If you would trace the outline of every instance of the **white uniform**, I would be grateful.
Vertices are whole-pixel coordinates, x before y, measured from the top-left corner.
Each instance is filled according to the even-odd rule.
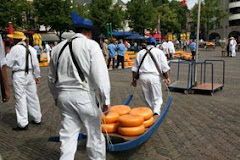
[[[165,55],[168,55],[168,51],[169,53],[168,48],[168,43],[167,42],[163,42],[162,47],[163,47],[163,51]]]
[[[47,44],[45,44],[45,49],[47,57],[48,63],[50,62],[50,57],[51,47]]]
[[[229,48],[230,46],[230,51],[231,55],[229,56],[236,57],[236,49],[237,43],[235,39],[233,39],[230,41],[230,45]]]
[[[174,45],[172,41],[168,41],[168,45],[169,53],[173,55],[175,52],[175,50]]]
[[[55,84],[56,76],[56,64],[59,53],[63,46],[67,41],[65,40],[55,47],[53,48],[49,72],[49,86],[54,98],[58,100],[58,106],[61,110],[62,120],[60,132],[61,150],[61,160],[73,160],[77,147],[77,138],[81,128],[85,126],[88,136],[87,145],[88,155],[91,160],[102,160],[106,159],[105,139],[101,131],[100,125],[101,121],[101,111],[96,104],[95,97],[95,91],[97,90],[100,95],[100,103],[108,105],[110,104],[110,85],[108,71],[101,49],[97,42],[86,38],[83,34],[78,33],[73,37],[79,37],[72,41],[73,52],[79,65],[85,76],[85,81],[83,82],[80,77],[74,64],[71,59],[71,56],[68,45],[64,50],[59,60],[57,73],[58,75],[58,80]]]
[[[145,58],[139,71],[140,75],[140,79],[143,93],[147,104],[152,109],[154,113],[156,113],[160,115],[160,109],[163,102],[162,97],[161,82],[160,75],[150,55],[147,55]],[[161,50],[157,48],[153,48],[154,49],[151,49],[151,52],[159,66],[160,70],[164,73],[170,70],[170,68],[167,62],[166,56],[164,54]],[[146,52],[146,50],[142,50],[137,54],[136,58],[132,71],[137,72],[138,68],[143,57]],[[149,49],[154,47],[149,45],[149,46],[146,47]]]
[[[37,93],[37,89],[36,85],[35,78],[40,78],[40,70],[36,51],[33,47],[29,46],[29,50],[30,52],[28,64],[29,68],[29,73],[27,74],[25,73],[26,57],[26,48],[20,44],[26,45],[25,42],[19,42],[19,43],[11,48],[10,53],[6,55],[6,56],[2,61],[1,65],[3,66],[5,65],[8,67],[12,68],[13,76],[13,84],[14,94],[16,101],[15,107],[17,118],[17,122],[19,127],[24,127],[29,124],[28,123],[28,111],[31,117],[32,116],[34,121],[37,123],[41,122],[41,118],[42,116],[41,112],[40,105]]]

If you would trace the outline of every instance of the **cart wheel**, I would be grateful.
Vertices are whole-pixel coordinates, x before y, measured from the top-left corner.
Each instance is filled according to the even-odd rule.
[[[184,90],[184,94],[188,94],[190,92],[188,90]]]

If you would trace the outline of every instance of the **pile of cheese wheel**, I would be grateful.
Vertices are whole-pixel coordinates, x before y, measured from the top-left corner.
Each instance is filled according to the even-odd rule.
[[[102,115],[102,121],[101,128],[103,133],[114,133],[116,132],[124,136],[137,136],[142,134],[145,132],[146,128],[150,127],[154,122],[153,115],[153,113],[151,109],[147,107],[138,107],[131,109],[131,107],[124,105],[114,105],[116,106],[112,106],[108,115]]]

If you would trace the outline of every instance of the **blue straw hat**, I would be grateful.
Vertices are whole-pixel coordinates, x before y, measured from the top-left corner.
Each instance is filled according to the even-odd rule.
[[[85,19],[79,16],[77,16],[77,12],[72,12],[72,17],[73,23],[72,28],[75,29],[87,29],[91,30],[94,34],[98,34],[99,32],[98,28],[94,26],[92,21],[88,19]]]
[[[157,42],[155,38],[148,38],[147,41],[148,44],[156,45]]]

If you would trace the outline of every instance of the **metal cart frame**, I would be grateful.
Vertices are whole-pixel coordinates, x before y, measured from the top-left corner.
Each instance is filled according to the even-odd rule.
[[[171,64],[175,63],[179,64],[177,66],[177,81],[176,81],[172,83],[168,86],[171,91],[176,90],[183,90],[186,95],[192,87],[192,78],[193,66],[192,68],[193,63],[192,62],[182,61],[176,61],[178,62],[171,61],[169,64],[170,68],[171,66]],[[187,65],[188,67],[188,72],[187,83],[182,81],[181,82],[180,75],[180,66],[183,65]]]
[[[209,91],[212,96],[214,92],[218,90],[222,90],[224,86],[225,78],[225,61],[221,60],[206,60],[203,62],[195,62],[193,65],[193,71],[194,69],[192,80],[192,85],[194,85],[193,83],[197,80],[195,78],[196,73],[196,69],[197,65],[199,65],[201,66],[200,73],[200,83],[190,89],[194,92],[195,91]],[[218,62],[222,63],[222,83],[214,83],[214,66],[213,62]],[[206,70],[208,65],[212,66],[211,67],[211,83],[206,82]]]

